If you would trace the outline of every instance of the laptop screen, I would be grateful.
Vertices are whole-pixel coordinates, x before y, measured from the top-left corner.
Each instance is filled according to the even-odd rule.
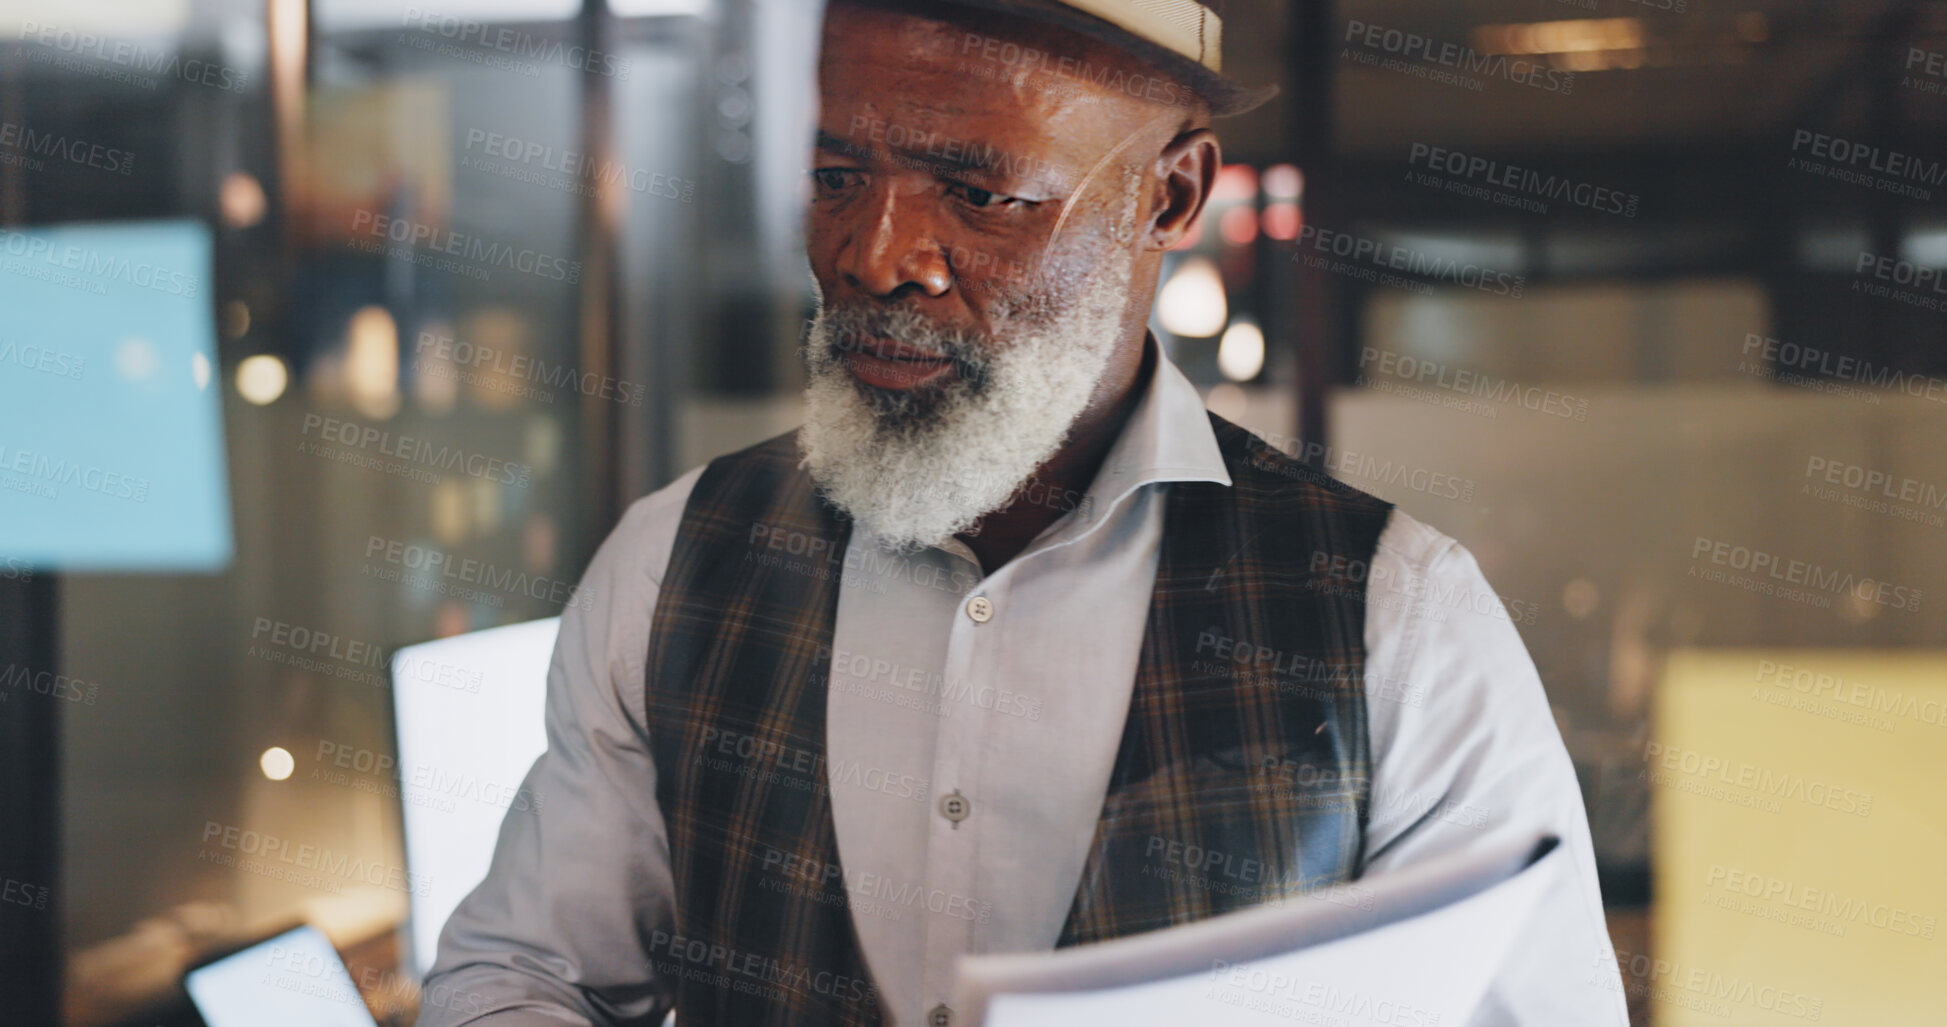
[[[377,1027],[337,952],[323,933],[307,924],[190,971],[184,981],[192,1000],[208,1027],[260,1027],[272,1023],[284,1027]]]
[[[548,797],[528,792],[523,783],[536,758],[546,749],[545,718],[546,679],[559,625],[557,617],[436,640],[399,649],[392,662],[399,775],[407,868],[414,882],[411,911],[413,970],[422,977],[432,968],[441,929],[460,902],[486,876],[504,819],[539,816]]]

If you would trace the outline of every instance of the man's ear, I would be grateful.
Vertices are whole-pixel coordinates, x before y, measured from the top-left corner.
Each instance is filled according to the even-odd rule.
[[[1206,205],[1221,166],[1221,148],[1216,136],[1210,129],[1198,127],[1179,134],[1164,148],[1155,165],[1160,173],[1154,184],[1154,218],[1148,234],[1149,249],[1170,250],[1187,235]]]

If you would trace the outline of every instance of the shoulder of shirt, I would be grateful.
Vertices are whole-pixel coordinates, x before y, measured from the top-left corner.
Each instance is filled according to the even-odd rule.
[[[626,567],[647,576],[650,585],[660,587],[689,498],[702,474],[714,463],[752,459],[777,459],[780,447],[795,446],[795,430],[767,439],[692,468],[666,486],[632,502],[603,546],[605,551],[612,547]]]
[[[1205,410],[1213,440],[1231,455],[1219,458],[1222,467],[1231,474],[1233,487],[1309,493],[1352,508],[1371,510],[1387,508],[1393,504],[1300,460],[1255,432],[1229,421],[1212,411]]]
[[[694,467],[664,487],[632,501],[596,556],[596,562],[609,561],[611,571],[629,575],[632,581],[645,581],[650,588],[660,588],[690,496],[703,473],[714,463],[753,459],[778,460],[781,447],[795,447],[795,430],[772,437]]]
[[[619,561],[618,571],[645,576],[650,585],[660,587],[688,500],[706,465],[699,465],[665,486],[632,502],[603,546],[604,555]]]
[[[1472,553],[1458,541],[1395,507],[1378,539],[1367,586],[1370,593],[1400,596],[1394,601],[1416,609],[1429,602],[1431,596],[1490,594],[1492,590]],[[1380,613],[1386,606],[1376,604],[1368,618],[1389,624],[1395,620]]]
[[[1376,558],[1390,557],[1401,562],[1408,571],[1426,575],[1438,567],[1443,570],[1453,565],[1457,557],[1470,555],[1455,539],[1418,520],[1395,506],[1377,542],[1378,554]]]

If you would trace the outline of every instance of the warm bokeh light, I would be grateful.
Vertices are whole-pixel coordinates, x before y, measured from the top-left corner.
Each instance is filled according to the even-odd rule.
[[[559,531],[554,518],[545,513],[536,513],[522,525],[522,552],[526,568],[537,573],[548,573],[554,568],[558,557]]]
[[[1250,245],[1258,236],[1258,221],[1256,213],[1250,206],[1239,205],[1225,211],[1220,220],[1220,231],[1225,243],[1237,246]]]
[[[453,336],[453,326],[441,319],[429,322],[422,322],[418,339],[414,340],[412,360],[407,371],[413,396],[420,409],[427,413],[441,415],[449,413],[456,407],[460,388],[459,369],[449,356],[441,356],[438,345],[421,345],[422,341],[446,338]]]
[[[1644,66],[1648,58],[1646,51],[1639,49],[1624,50],[1556,53],[1546,55],[1549,65],[1556,69],[1577,72],[1636,69]]]
[[[524,429],[522,443],[522,462],[533,468],[536,475],[546,475],[554,472],[560,462],[565,442],[564,432],[561,426],[552,416],[536,415],[528,417]]]
[[[1293,164],[1280,164],[1265,168],[1262,177],[1262,189],[1267,197],[1274,200],[1296,200],[1301,197],[1303,188],[1303,172]]]
[[[1498,55],[1543,56],[1551,67],[1576,72],[1642,68],[1649,61],[1648,40],[1642,20],[1626,18],[1564,20],[1529,23],[1489,25],[1477,29],[1474,36],[1477,47],[1485,53]]]
[[[219,196],[219,205],[225,223],[234,228],[249,228],[261,222],[267,207],[266,195],[258,179],[246,172],[233,172],[224,179]]]
[[[1638,18],[1624,18],[1562,20],[1517,24],[1487,25],[1477,29],[1475,38],[1484,53],[1523,55],[1592,52],[1638,49],[1645,43],[1644,25]]]
[[[1281,241],[1291,241],[1298,237],[1302,224],[1302,218],[1298,204],[1289,201],[1270,204],[1265,209],[1262,216],[1262,223],[1264,234],[1273,239]]]
[[[445,599],[438,605],[434,618],[434,636],[443,638],[461,634],[474,629],[467,606],[464,602],[456,599]]]
[[[1219,347],[1217,359],[1220,371],[1232,381],[1244,382],[1253,379],[1262,371],[1265,360],[1265,341],[1261,330],[1255,323],[1240,320],[1232,324],[1224,331]]]
[[[227,301],[220,310],[220,318],[221,330],[226,337],[233,339],[241,338],[248,333],[252,323],[252,316],[249,306],[241,299]]]
[[[347,386],[351,402],[362,413],[371,418],[388,418],[398,411],[399,403],[398,381],[399,359],[397,326],[392,316],[384,307],[369,305],[359,309],[350,320],[345,366]]]
[[[466,487],[461,478],[448,476],[442,478],[431,490],[429,512],[430,527],[435,538],[442,546],[452,547],[464,542],[472,527]]]
[[[1562,601],[1565,612],[1577,620],[1585,620],[1594,613],[1599,605],[1600,595],[1598,586],[1588,578],[1578,577],[1567,583],[1563,591]]]
[[[470,517],[473,530],[484,536],[491,536],[500,530],[504,508],[505,485],[501,481],[482,477],[471,478]]]
[[[470,401],[490,410],[512,411],[533,404],[530,390],[551,393],[561,390],[516,374],[514,369],[521,366],[516,358],[532,356],[533,334],[528,318],[516,308],[509,306],[492,306],[481,309],[463,320],[450,352],[475,355],[490,351],[501,356],[487,361],[478,361],[460,369],[474,374],[473,383],[467,391]],[[414,341],[416,358],[441,352],[439,345],[424,346]]]
[[[282,747],[273,746],[265,750],[260,757],[260,768],[265,777],[273,781],[282,781],[288,779],[294,771],[295,761],[291,753]]]
[[[1258,188],[1257,173],[1250,165],[1232,164],[1223,167],[1220,171],[1210,197],[1213,202],[1254,200]]]
[[[1217,265],[1206,257],[1192,256],[1185,260],[1160,291],[1157,304],[1157,317],[1164,329],[1177,336],[1191,338],[1207,338],[1219,334],[1228,319],[1228,309],[1224,287]]]
[[[277,356],[266,354],[257,354],[246,358],[238,364],[235,376],[235,386],[240,396],[252,404],[262,406],[273,402],[282,396],[288,386],[289,376],[285,363]]]

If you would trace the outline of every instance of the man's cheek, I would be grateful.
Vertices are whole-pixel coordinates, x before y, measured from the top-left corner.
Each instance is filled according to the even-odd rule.
[[[838,286],[837,277],[833,272],[836,263],[833,236],[818,216],[812,215],[805,220],[805,256],[819,295],[828,298],[834,295]]]

